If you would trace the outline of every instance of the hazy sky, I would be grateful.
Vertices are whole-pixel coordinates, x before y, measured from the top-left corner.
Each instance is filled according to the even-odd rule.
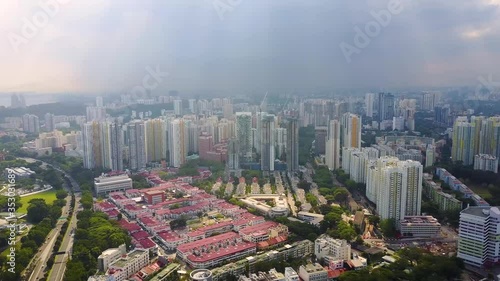
[[[389,23],[362,48],[347,61],[340,47],[341,42],[354,46],[355,26],[364,30],[367,23],[374,19],[371,13],[387,9],[390,0],[133,0],[0,0],[0,92],[30,91],[41,92],[90,92],[94,93],[125,92],[140,84],[148,73],[146,67],[170,73],[153,92],[159,93],[172,89],[189,92],[195,92],[203,89],[238,92],[247,89],[321,89],[374,87],[379,88],[422,86],[476,85],[478,76],[492,74],[494,79],[500,81],[500,0],[401,0],[402,12],[392,15]],[[56,11],[47,16],[39,2],[58,3]],[[34,32],[27,27],[26,18],[29,22],[38,21],[39,28]]]

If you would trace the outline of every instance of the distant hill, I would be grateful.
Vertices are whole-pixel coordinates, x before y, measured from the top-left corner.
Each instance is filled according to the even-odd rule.
[[[46,113],[51,113],[57,115],[85,115],[86,113],[85,104],[69,103],[63,103],[57,102],[55,103],[51,103],[35,105],[29,106],[25,108],[10,108],[0,107],[0,118],[21,116],[25,114],[32,114],[36,115],[40,118],[43,118]]]

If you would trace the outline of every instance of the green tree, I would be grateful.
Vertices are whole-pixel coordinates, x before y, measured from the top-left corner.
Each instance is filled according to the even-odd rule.
[[[368,217],[368,219],[369,223],[375,226],[377,226],[378,225],[380,221],[380,217],[375,215],[372,215]]]
[[[320,222],[320,225],[322,230],[325,230],[329,228],[333,228],[337,226],[342,219],[341,217],[342,213],[341,211],[340,213],[335,209],[325,215],[323,221]]]
[[[15,196],[14,202],[13,203],[11,199],[9,202],[9,197],[2,195],[0,195],[0,210],[4,212],[9,211],[7,210],[13,206],[12,204],[15,203],[15,208],[16,210],[20,208],[22,205],[20,196]]]
[[[297,187],[303,189],[306,193],[310,191],[311,185],[310,183],[304,180],[301,180],[297,185]]]
[[[64,199],[68,196],[68,192],[62,189],[60,191],[59,189],[56,193],[56,198],[59,199]]]
[[[32,223],[34,224],[39,223],[43,219],[48,216],[49,216],[49,212],[50,210],[44,199],[43,199],[36,198],[29,201],[29,205],[27,209],[27,220]]]
[[[380,221],[380,228],[384,235],[384,236],[389,237],[394,237],[396,234],[395,224],[395,220],[393,219],[385,219]]]
[[[339,222],[337,228],[337,234],[338,238],[343,239],[349,241],[353,240],[356,235],[356,233],[353,227],[349,224],[342,220],[342,221]]]
[[[187,220],[184,218],[181,218],[173,220],[170,222],[170,226],[173,230],[174,229],[182,228],[186,226]]]
[[[84,268],[83,262],[76,260],[69,260],[67,264],[67,269],[65,273],[64,280],[69,281],[75,281],[86,280],[87,274],[85,267]]]
[[[344,188],[337,188],[334,192],[333,197],[334,195],[335,201],[344,206],[347,205],[349,194],[349,192]]]

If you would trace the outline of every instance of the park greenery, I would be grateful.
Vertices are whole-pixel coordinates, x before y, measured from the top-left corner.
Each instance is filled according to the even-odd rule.
[[[285,217],[278,217],[274,220],[287,226],[290,232],[295,235],[295,237],[291,235],[289,239],[293,241],[294,239],[301,240],[300,238],[309,240],[314,242],[317,237],[322,233],[319,228],[311,224],[306,223],[289,219]]]
[[[500,175],[492,172],[487,171],[475,170],[470,166],[463,166],[461,162],[456,162],[454,163],[443,163],[438,166],[444,168],[453,175],[454,175],[473,190],[474,190],[474,186],[484,187],[492,196],[484,199],[492,205],[500,205]]]
[[[160,171],[159,175],[162,180],[168,180],[173,179],[177,177],[192,176],[199,176],[199,169],[207,169],[211,171],[212,175],[211,180],[215,180],[218,178],[223,176],[224,171],[225,167],[223,163],[221,163],[214,161],[198,159],[193,159],[188,161],[179,168],[176,173],[172,173]]]
[[[105,249],[117,247],[123,243],[130,247],[131,239],[126,231],[121,228],[116,221],[109,220],[106,214],[99,212],[93,212],[88,204],[82,203],[84,210],[77,214],[78,221],[75,233],[75,240],[73,248],[72,258],[67,264],[64,280],[70,281],[85,280],[91,275],[95,274],[95,268],[97,268],[97,258]],[[85,199],[82,195],[82,201]]]
[[[320,223],[320,227],[321,233],[326,233],[334,238],[343,239],[349,241],[353,240],[356,236],[356,232],[354,227],[351,222],[347,222],[342,219],[342,214],[344,214],[344,210],[340,207],[328,205],[323,205],[319,207],[321,211],[324,215],[324,219]]]
[[[19,280],[22,272],[26,267],[38,249],[44,242],[48,234],[55,226],[61,215],[61,207],[65,205],[66,203],[64,199],[58,199],[51,205],[46,204],[45,200],[36,198],[29,201],[27,219],[30,223],[34,224],[27,234],[21,238],[20,242],[16,243],[16,260],[15,273],[13,274],[5,270],[0,270],[0,280],[4,281],[15,280]],[[8,236],[10,231],[7,229],[0,231],[0,247],[4,248],[8,246]],[[4,267],[7,266],[6,259],[8,258],[4,255],[0,255],[0,262]]]
[[[0,196],[0,212],[7,212],[9,207],[9,203],[8,198],[10,197],[4,196]],[[16,210],[22,207],[21,198],[20,196],[15,196],[15,206]]]
[[[328,168],[323,166],[315,167],[315,172],[313,176],[313,181],[318,185],[319,189],[319,193],[324,196],[328,203],[329,204],[333,203],[337,203],[345,207],[348,205],[349,196],[349,192],[346,188],[342,187],[334,186],[333,183],[332,175]],[[303,183],[303,188],[305,185]]]
[[[132,184],[135,189],[140,189],[149,188],[150,186],[145,177],[139,174],[137,174],[131,176],[132,182]]]
[[[383,267],[376,268],[372,270],[366,269],[346,272],[340,275],[339,281],[374,281],[409,280],[413,281],[442,280],[460,280],[461,271],[464,267],[463,262],[459,259],[455,257],[440,256],[434,255],[419,248],[406,248],[397,252],[398,259],[395,262]]]
[[[320,166],[316,168],[315,169],[314,174],[312,177],[313,181],[317,184],[319,188],[329,188],[333,186],[332,174],[331,173],[329,169],[325,166]]]
[[[437,219],[441,222],[448,223],[454,227],[458,227],[459,223],[460,212],[456,210],[452,210],[442,211],[439,208],[438,204],[431,201],[426,197],[424,195],[424,200],[423,200],[421,209],[422,213],[427,213],[425,214],[431,215]]]
[[[306,165],[306,163],[310,160],[311,156],[312,143],[315,139],[315,131],[314,126],[310,125],[311,126],[303,127],[299,128],[299,165]]]

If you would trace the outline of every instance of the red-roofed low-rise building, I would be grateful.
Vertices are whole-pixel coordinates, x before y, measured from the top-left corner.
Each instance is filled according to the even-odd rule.
[[[141,230],[141,228],[138,224],[129,222],[124,219],[123,219],[119,221],[120,226],[124,229],[128,231],[129,234],[131,234]]]
[[[168,249],[171,250],[175,250],[178,246],[186,243],[188,238],[184,237],[183,237],[172,231],[169,231],[165,232],[161,232],[157,233],[157,237],[162,244]]]
[[[164,224],[157,225],[151,228],[152,234],[156,234],[160,232],[170,231],[171,229],[169,224],[168,223],[164,223]]]
[[[188,241],[189,242],[190,242],[203,239],[206,237],[204,232],[200,231],[191,231],[186,234]]]
[[[272,238],[266,241],[260,242],[257,243],[257,249],[260,250],[264,250],[270,247],[271,247],[283,244],[287,241],[287,236],[277,236],[279,237]]]
[[[137,247],[141,249],[146,249],[150,250],[150,252],[154,254],[155,253],[157,252],[157,247],[156,243],[155,243],[148,237],[149,238],[144,238],[146,239],[139,240],[139,244],[141,244]]]
[[[127,189],[129,190],[125,190],[125,196],[129,198],[136,198],[141,196],[141,191],[138,189]]]
[[[126,205],[123,207],[123,211],[131,218],[135,218],[137,215],[141,214],[146,213],[149,211],[145,208],[141,208],[141,207],[134,204],[128,204],[130,205]]]
[[[230,221],[225,221],[223,222],[218,223],[211,225],[202,227],[197,229],[197,230],[187,233],[188,241],[194,241],[198,240],[203,239],[208,236],[212,235],[216,233],[225,233],[231,231],[233,228],[233,223]]]
[[[160,226],[166,224],[157,220],[153,217],[148,214],[148,216],[144,216],[137,219],[138,223],[147,231],[150,233],[154,233],[153,229],[158,226]]]
[[[173,219],[177,219],[183,216],[192,217],[197,215],[198,213],[207,211],[211,208],[208,202],[202,202],[198,204],[191,206],[187,206],[175,209],[171,209],[170,212],[163,214],[164,219],[165,218]]]
[[[144,193],[144,199],[146,202],[147,203],[153,205],[165,201],[165,192],[160,190],[156,190],[158,191],[149,191]]]
[[[259,242],[266,241],[273,238],[280,236],[288,236],[288,228],[284,225],[271,221],[267,221],[267,222],[244,228],[238,231],[239,233],[245,241],[255,242]]]
[[[187,198],[174,198],[176,199],[171,199],[160,203],[154,204],[155,205],[149,207],[149,209],[155,211],[155,210],[168,208],[171,206],[178,204],[182,206],[185,205],[190,205],[190,200]]]
[[[142,230],[139,231],[132,234],[131,235],[132,237],[138,241],[142,240],[143,239],[149,238],[150,236],[146,231]]]
[[[177,257],[178,257],[194,268],[210,268],[218,265],[228,260],[236,260],[256,252],[256,244],[251,242],[246,242],[237,234],[233,232],[230,232],[184,244],[177,248]]]
[[[229,216],[233,213],[242,208],[239,207],[239,206],[224,202],[219,204],[214,208],[216,209],[221,213],[227,216]]]
[[[120,213],[117,209],[111,209],[113,210],[105,211],[104,212],[109,218],[110,219],[117,220]]]
[[[115,209],[116,209],[116,207],[115,205],[111,203],[106,201],[102,201],[94,204],[94,210],[97,211],[105,212],[108,211]]]

